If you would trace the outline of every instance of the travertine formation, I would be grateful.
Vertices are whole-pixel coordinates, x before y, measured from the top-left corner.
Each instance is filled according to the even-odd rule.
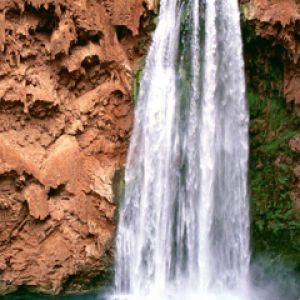
[[[271,42],[272,48],[268,48],[264,49],[266,53],[274,54],[276,47],[280,49],[281,57],[277,56],[278,62],[273,58],[273,64],[283,65],[283,84],[278,89],[283,92],[287,102],[293,104],[296,114],[300,117],[300,2],[296,0],[240,0],[243,5],[244,14],[251,23],[255,23],[256,35]],[[291,168],[295,177],[294,182],[290,182],[291,190],[287,191],[295,204],[296,209],[300,211],[300,160],[298,159],[292,164]],[[300,151],[300,129],[298,134],[288,142],[291,150],[296,156]],[[255,62],[261,64],[261,68],[265,68],[266,73],[271,72],[267,70],[263,60]],[[282,84],[278,79],[278,83],[274,82],[271,84]]]
[[[19,286],[32,286],[43,292],[58,293],[65,287],[72,289],[87,284],[96,276],[101,277],[112,261],[112,249],[115,227],[115,213],[116,205],[113,193],[113,179],[116,171],[124,165],[133,120],[131,94],[132,78],[137,60],[144,54],[140,46],[141,41],[145,44],[149,39],[146,28],[149,21],[149,12],[142,0],[0,0],[0,7],[0,294],[14,290]]]
[[[89,284],[94,278],[103,279],[112,262],[116,203],[114,192],[119,169],[124,165],[133,121],[133,107],[131,93],[132,82],[139,59],[145,55],[151,29],[150,10],[156,10],[159,0],[0,0],[0,294],[15,290],[20,286],[29,286],[48,293],[59,293],[65,288],[73,290]],[[287,49],[288,54],[285,60],[285,94],[288,101],[295,103],[296,110],[300,111],[300,85],[299,4],[294,0],[241,0],[248,8],[248,18],[256,24],[257,34],[271,40]],[[299,137],[290,141],[292,150],[299,154]],[[299,188],[293,191],[295,202],[299,203]],[[299,166],[294,171],[296,176],[300,176]]]
[[[281,45],[286,51],[287,55],[284,59],[285,63],[284,70],[284,93],[287,101],[295,104],[296,111],[300,116],[300,2],[296,0],[245,0],[241,2],[247,3],[248,10],[246,15],[249,20],[255,21],[256,27],[256,34],[264,38],[272,40],[274,45]]]

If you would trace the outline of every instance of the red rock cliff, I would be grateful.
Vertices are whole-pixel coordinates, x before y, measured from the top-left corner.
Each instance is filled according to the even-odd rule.
[[[157,0],[30,0],[0,0],[0,254],[0,294],[14,290],[21,286],[32,286],[43,292],[60,293],[65,285],[72,289],[88,284],[93,278],[102,274],[112,262],[116,204],[113,193],[113,179],[117,170],[124,165],[133,119],[133,107],[131,99],[131,90],[133,75],[139,58],[145,54],[144,47],[149,38],[146,28],[149,23],[149,9],[157,9]],[[298,111],[300,103],[299,84],[299,6],[295,0],[243,0],[248,20],[255,23],[257,34],[272,41],[286,49],[284,91],[288,101],[294,102]]]
[[[113,194],[112,183],[115,172],[124,164],[132,122],[132,110],[131,91],[133,71],[138,58],[143,54],[139,42],[149,40],[145,28],[149,19],[149,11],[143,0],[0,0],[0,254],[0,293],[12,291],[21,286],[32,286],[43,292],[56,293],[62,291],[64,284],[71,278],[80,277],[79,286],[100,274],[112,263],[112,243],[114,238],[116,205]]]

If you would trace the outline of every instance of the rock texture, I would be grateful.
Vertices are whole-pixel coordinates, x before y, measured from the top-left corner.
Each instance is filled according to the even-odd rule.
[[[256,38],[250,37],[254,39],[247,44],[247,38],[245,44],[246,62],[247,74],[256,73],[249,78],[248,83],[252,90],[258,88],[258,94],[262,97],[280,97],[283,95],[288,103],[293,105],[295,109],[296,115],[300,116],[300,2],[295,0],[245,0],[241,1],[242,7],[242,11],[247,23],[254,25]],[[300,176],[299,169],[300,161],[296,159],[291,166],[295,178],[291,184],[292,188],[288,191],[295,204],[296,208],[300,208]],[[299,139],[300,129],[298,135],[289,141],[291,151],[295,153],[299,153],[295,144]],[[256,65],[253,71],[247,65]],[[278,132],[272,132],[275,139]],[[252,47],[251,43],[255,44]]]
[[[297,162],[293,165],[293,172],[296,179],[293,188],[290,192],[290,196],[293,201],[295,204],[296,209],[300,212],[300,134],[298,134],[289,141],[289,145],[291,150],[298,158]]]
[[[65,288],[74,289],[89,284],[94,277],[102,277],[112,260],[112,249],[115,227],[115,212],[116,206],[112,186],[115,172],[124,165],[133,120],[131,94],[132,79],[138,59],[144,55],[141,43],[145,45],[149,39],[147,28],[149,24],[149,11],[142,0],[0,0],[0,254],[0,293],[14,291],[20,286],[29,286],[44,292],[56,294]],[[149,5],[155,4],[150,0]]]
[[[75,290],[88,285],[96,278],[103,281],[112,262],[116,207],[115,190],[115,179],[120,177],[118,171],[124,165],[133,121],[133,107],[131,93],[132,82],[140,59],[145,55],[152,28],[150,10],[156,11],[159,0],[0,0],[0,294],[13,291],[22,286],[31,287],[39,291],[56,294],[66,289]],[[280,65],[283,61],[284,84],[283,89],[287,101],[295,104],[296,111],[300,114],[300,46],[299,1],[291,0],[241,0],[246,18],[256,27],[256,34],[274,45],[266,50],[270,52],[280,47]],[[300,210],[300,173],[298,163],[293,169],[297,182],[290,196]],[[289,141],[291,150],[299,154],[299,135]]]
[[[273,42],[273,46],[278,45],[282,46],[285,50],[284,65],[284,93],[287,101],[295,104],[296,113],[300,115],[300,2],[295,0],[246,0],[248,1],[240,1],[245,4],[245,14],[248,20],[255,22],[256,28],[256,34]]]
[[[249,103],[251,119],[250,126],[250,167],[251,217],[252,249],[254,256],[266,255],[272,257],[272,261],[282,262],[298,273],[300,269],[300,155],[300,129],[300,21],[300,2],[296,0],[241,0],[242,23]]]

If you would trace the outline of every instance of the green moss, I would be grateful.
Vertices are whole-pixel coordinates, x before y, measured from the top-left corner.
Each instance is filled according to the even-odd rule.
[[[134,102],[135,106],[137,104],[140,88],[141,81],[143,77],[143,75],[145,64],[145,58],[143,58],[139,61],[137,69],[133,76],[133,81],[132,94],[132,98]]]
[[[113,184],[112,184],[114,199],[114,203],[115,203],[120,207],[123,197],[124,199],[125,187],[125,168],[123,167],[121,168],[115,172],[113,179]]]
[[[296,154],[292,152],[289,146],[290,139],[299,134],[300,118],[295,115],[293,106],[286,103],[283,94],[283,68],[286,55],[285,50],[279,46],[274,46],[274,41],[261,38],[256,36],[254,23],[247,20],[247,9],[242,10],[242,25],[245,59],[249,106],[250,110],[250,165],[249,174],[251,201],[251,220],[252,246],[254,257],[267,253],[272,261],[279,261],[289,265],[295,270],[300,271],[300,217],[290,196],[290,191],[292,191],[296,183],[293,169],[297,162]]]
[[[253,92],[249,92],[248,96],[251,116],[250,139],[251,150],[250,159],[250,172],[249,177],[250,181],[252,228],[252,237],[254,253],[267,252],[271,252],[275,255],[283,256],[290,261],[294,261],[297,268],[300,267],[300,216],[296,211],[293,202],[290,197],[289,192],[295,183],[292,167],[296,162],[297,159],[290,149],[288,144],[290,139],[299,133],[299,120],[293,112],[289,112],[286,106],[284,99],[274,98],[261,98]]]

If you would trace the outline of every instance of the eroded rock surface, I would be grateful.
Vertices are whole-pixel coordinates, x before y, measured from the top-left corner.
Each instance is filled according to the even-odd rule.
[[[287,101],[295,104],[296,111],[300,116],[300,34],[300,2],[295,0],[245,0],[240,2],[245,3],[245,14],[248,20],[255,22],[256,28],[256,34],[266,39],[273,41],[273,46],[278,45],[282,46],[285,50],[284,65],[284,93]]]
[[[115,227],[115,204],[112,186],[115,172],[124,164],[133,120],[131,94],[132,78],[136,62],[144,53],[139,45],[150,40],[146,28],[149,23],[149,12],[141,0],[122,1],[112,0],[0,0],[0,254],[0,293],[12,291],[21,286],[35,287],[40,291],[55,293],[62,291],[64,287],[75,289],[89,283],[95,277],[101,275],[112,262],[112,249]]]
[[[254,26],[254,37],[250,35],[252,28],[248,32],[249,36],[244,38],[245,44],[245,48],[246,68],[248,77],[248,87],[257,93],[261,99],[274,98],[269,103],[276,101],[283,96],[288,103],[287,110],[294,107],[296,115],[300,116],[300,2],[295,0],[240,0],[243,15],[246,19],[246,26]],[[300,210],[300,174],[299,170],[300,162],[298,158],[292,162],[286,163],[293,174],[293,179],[286,188],[287,191],[294,203],[297,210]],[[299,137],[296,129],[292,136],[297,135],[286,142],[290,146],[290,150],[295,153],[298,153],[298,148]],[[279,138],[279,132],[273,131],[273,138]],[[271,118],[281,120],[282,124],[286,121],[275,115]],[[270,106],[264,111],[271,114]],[[291,111],[290,119],[294,118],[294,113]],[[293,128],[286,128],[292,132]],[[287,125],[281,124],[282,128]]]
[[[300,219],[300,170],[299,149],[300,77],[300,61],[299,57],[300,43],[299,27],[300,23],[300,2],[296,0],[240,0],[241,7],[246,73],[251,121],[250,126],[250,166],[249,170],[251,201],[251,233],[253,258],[267,254],[275,260],[289,266],[297,273],[300,265],[299,255]]]

